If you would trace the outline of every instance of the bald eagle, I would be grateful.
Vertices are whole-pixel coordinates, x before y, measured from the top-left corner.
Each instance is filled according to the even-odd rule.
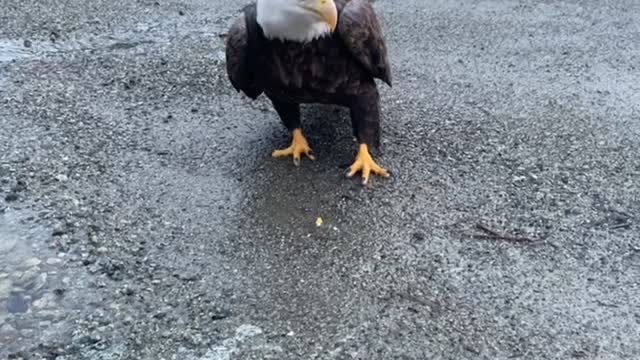
[[[363,184],[367,183],[371,173],[388,178],[389,172],[374,161],[369,151],[370,147],[378,147],[380,143],[380,99],[375,80],[379,79],[391,86],[391,77],[386,46],[378,20],[369,0],[257,0],[257,3],[244,7],[243,14],[231,25],[226,44],[226,63],[228,76],[233,87],[253,99],[264,93],[271,101],[282,122],[292,134],[292,144],[285,149],[273,151],[272,157],[292,156],[294,164],[298,167],[302,154],[315,161],[313,153],[301,129],[300,103],[321,103],[341,106],[349,108],[354,135],[359,145],[357,157],[346,173],[349,178],[361,171]]]

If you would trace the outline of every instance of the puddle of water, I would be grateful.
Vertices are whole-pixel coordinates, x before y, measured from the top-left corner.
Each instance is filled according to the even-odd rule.
[[[208,30],[197,27],[181,26],[173,22],[161,22],[142,23],[132,28],[114,30],[113,33],[89,37],[73,38],[52,42],[48,41],[0,39],[0,64],[33,58],[39,58],[51,54],[73,51],[95,50],[118,51],[126,51],[149,44],[160,43],[168,44],[187,36],[193,36],[204,38],[218,39],[220,34],[227,30],[223,24],[213,24]],[[215,57],[220,58],[221,54],[217,53]],[[166,31],[168,27],[172,31]]]
[[[7,267],[16,266],[30,256],[33,256],[34,252],[41,252],[43,245],[50,236],[50,232],[45,228],[39,225],[33,223],[34,215],[27,211],[8,208],[0,216],[0,271]]]
[[[25,47],[23,42],[8,40],[4,40],[0,39],[0,63],[13,61],[18,59],[25,58],[32,56],[32,49]]]
[[[34,216],[30,211],[7,209],[0,216],[0,343],[8,345],[0,350],[0,358],[4,351],[10,351],[23,345],[37,341],[40,333],[47,330],[54,323],[61,320],[64,313],[58,304],[68,278],[64,278],[58,268],[62,260],[51,253],[46,244],[51,235],[51,230],[35,223]]]
[[[9,62],[43,57],[48,54],[53,54],[72,51],[78,51],[104,49],[112,51],[133,49],[141,45],[153,43],[152,40],[141,38],[127,38],[108,36],[107,37],[77,40],[71,40],[54,42],[40,41],[26,41],[30,46],[26,46],[24,41],[0,39],[0,64]]]

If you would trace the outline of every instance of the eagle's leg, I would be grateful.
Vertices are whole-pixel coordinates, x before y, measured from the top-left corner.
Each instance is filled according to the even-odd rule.
[[[379,95],[374,83],[372,90],[366,94],[355,97],[349,107],[354,134],[359,144],[359,149],[355,160],[348,170],[347,177],[352,177],[358,172],[362,172],[362,181],[363,185],[367,184],[371,173],[385,177],[390,177],[389,171],[381,167],[374,161],[369,151],[369,147],[379,147],[380,141],[380,118]]]
[[[299,166],[301,157],[303,154],[312,160],[315,160],[313,153],[301,129],[300,118],[300,105],[293,103],[286,103],[272,100],[272,102],[283,123],[292,134],[292,141],[290,146],[284,149],[276,150],[271,153],[274,158],[289,156],[293,156],[294,165]]]

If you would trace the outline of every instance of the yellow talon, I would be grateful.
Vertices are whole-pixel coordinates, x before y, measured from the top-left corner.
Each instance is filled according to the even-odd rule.
[[[302,133],[301,129],[294,129],[292,138],[292,142],[290,146],[284,149],[278,150],[273,151],[272,157],[276,158],[288,156],[293,156],[294,165],[299,166],[302,153],[312,160],[315,160],[315,157],[306,139]]]
[[[362,172],[363,185],[367,184],[370,174],[373,173],[380,176],[386,177],[390,176],[389,171],[381,167],[374,161],[369,152],[367,144],[360,144],[358,153],[354,162],[350,167],[348,172],[347,177],[353,177],[358,171]]]

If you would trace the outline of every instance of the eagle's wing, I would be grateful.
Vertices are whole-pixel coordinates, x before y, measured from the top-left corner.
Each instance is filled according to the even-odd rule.
[[[246,95],[253,99],[257,98],[262,92],[261,87],[256,83],[255,64],[256,59],[255,48],[253,41],[256,35],[255,5],[245,7],[243,14],[232,25],[228,33],[225,50],[227,71],[230,81],[235,89],[239,91],[243,91]]]
[[[338,34],[352,54],[374,77],[382,80],[391,86],[391,76],[386,47],[381,28],[373,8],[369,0],[336,0],[336,5],[343,10],[339,13],[339,19],[337,29]]]

